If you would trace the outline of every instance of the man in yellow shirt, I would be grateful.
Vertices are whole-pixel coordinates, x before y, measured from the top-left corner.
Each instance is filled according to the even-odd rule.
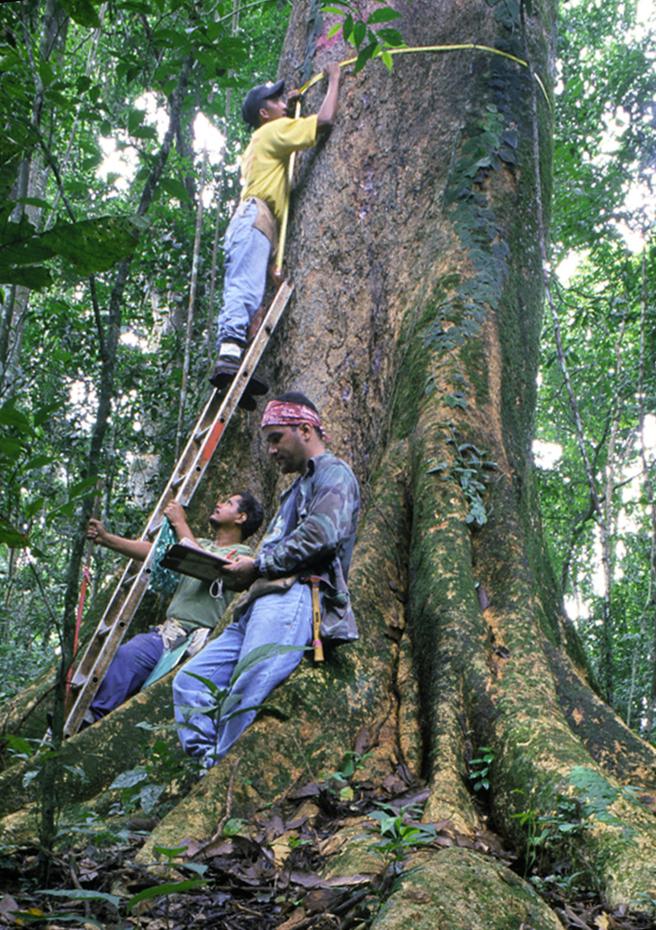
[[[269,257],[274,246],[288,193],[287,167],[290,153],[315,145],[320,132],[330,128],[336,116],[340,69],[336,62],[327,66],[328,88],[318,112],[312,116],[295,119],[288,117],[284,81],[272,82],[254,87],[247,95],[242,106],[242,117],[255,131],[243,156],[241,166],[243,190],[240,204],[229,224],[224,241],[225,261],[223,303],[218,322],[218,360],[209,382],[218,388],[226,387],[239,367],[247,339],[248,326],[260,305],[264,294]],[[252,377],[241,405],[254,410],[255,404],[252,395],[265,393],[268,386]]]

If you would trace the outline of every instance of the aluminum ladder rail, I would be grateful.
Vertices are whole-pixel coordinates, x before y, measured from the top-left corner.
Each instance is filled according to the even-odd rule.
[[[214,390],[194,427],[171,476],[139,539],[154,542],[149,554],[144,562],[132,559],[127,564],[98,625],[71,679],[71,688],[78,691],[64,725],[64,735],[70,737],[78,731],[86,713],[148,587],[156,544],[163,523],[165,506],[173,499],[187,506],[195,492],[277,324],[293,292],[293,284],[283,280],[227,392],[221,398],[220,391]]]

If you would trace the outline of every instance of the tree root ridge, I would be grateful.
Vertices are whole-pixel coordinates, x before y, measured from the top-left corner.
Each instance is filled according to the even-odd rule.
[[[656,750],[627,727],[608,705],[592,691],[558,650],[547,645],[546,649],[552,670],[559,700],[563,711],[573,733],[584,742],[588,751],[598,764],[614,777],[645,788],[652,792],[656,790]]]

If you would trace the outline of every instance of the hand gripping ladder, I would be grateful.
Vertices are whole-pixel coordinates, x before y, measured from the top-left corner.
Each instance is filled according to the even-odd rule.
[[[143,563],[136,560],[129,561],[114,591],[97,628],[71,680],[72,688],[78,691],[64,727],[64,736],[70,736],[77,732],[105,674],[124,636],[149,584],[152,560],[163,521],[164,510],[169,501],[174,499],[185,505],[190,502],[219,443],[245,389],[293,292],[293,286],[285,280],[280,286],[265,316],[261,326],[248,349],[228,391],[221,397],[219,391],[214,391],[194,427],[185,447],[140,539],[154,542],[149,555]]]

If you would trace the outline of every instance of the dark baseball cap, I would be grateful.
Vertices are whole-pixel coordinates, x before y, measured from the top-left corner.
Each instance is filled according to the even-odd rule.
[[[246,123],[256,129],[259,124],[259,110],[263,102],[268,99],[279,96],[283,92],[285,84],[284,79],[276,82],[269,82],[257,86],[251,89],[246,96],[242,105],[242,116]]]

